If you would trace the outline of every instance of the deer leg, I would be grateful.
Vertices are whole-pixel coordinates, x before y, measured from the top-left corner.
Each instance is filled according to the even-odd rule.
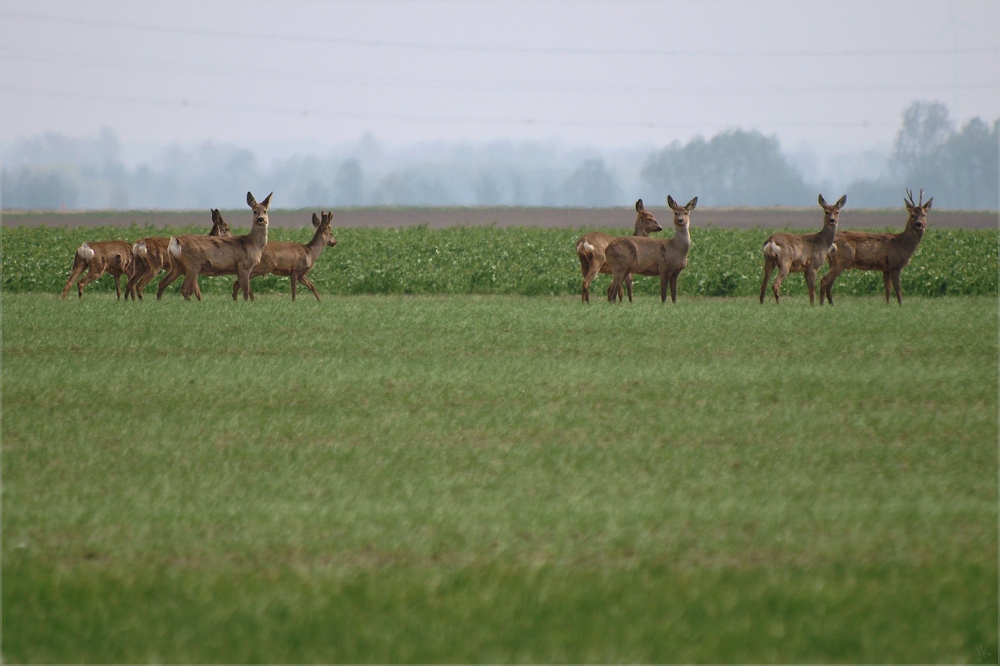
[[[669,275],[666,273],[661,273],[660,277],[661,295],[661,303],[665,303],[668,288],[669,284]]]
[[[900,271],[893,271],[891,274],[891,280],[898,303],[901,307],[901,298],[900,275]]]
[[[83,290],[85,286],[101,277],[105,271],[103,263],[99,262],[95,260],[90,266],[90,268],[86,275],[77,283],[78,291],[78,297],[82,299]]]
[[[833,305],[832,294],[832,286],[835,281],[841,272],[832,267],[827,274],[822,277],[820,284],[820,296],[821,306],[823,303],[824,295],[831,306]]]
[[[318,302],[321,302],[320,297],[316,288],[314,284],[303,275],[302,275],[297,279],[312,291]]]
[[[814,305],[815,289],[815,281],[816,271],[809,267],[805,272],[805,279],[808,290],[810,301],[810,305]]]
[[[68,293],[71,288],[72,284],[87,268],[86,262],[79,258],[75,258],[74,265],[70,277],[64,287],[61,297],[64,301]]]
[[[600,268],[603,263],[603,257],[599,259],[595,254],[589,261],[584,271],[582,295],[584,302],[589,303],[590,286],[592,282],[600,272]],[[581,258],[581,265],[583,266],[584,260]]]
[[[116,289],[116,295],[118,300],[122,300],[121,299],[120,274],[114,274],[113,276]]]
[[[677,281],[679,276],[679,272],[674,272],[670,277],[670,286],[672,303],[676,303],[677,285]]]
[[[609,302],[614,303],[618,294],[622,287],[622,276],[618,274],[614,274],[613,281],[607,292]]]
[[[778,268],[778,274],[773,283],[772,284],[772,290],[776,299],[776,303],[780,303],[780,285],[787,276],[789,272],[789,268],[784,265],[780,265]]]
[[[291,296],[293,303],[296,296],[296,288],[298,280],[298,277],[295,272],[291,272],[289,276],[290,277],[291,291]]]
[[[237,298],[239,291],[240,287],[238,279],[234,281],[232,288],[232,299],[237,302]]]
[[[762,285],[760,291],[760,303],[763,304],[765,297],[766,289],[770,276],[774,269],[775,263],[769,258],[765,258],[764,275]]]
[[[165,277],[163,277],[158,284],[157,295],[156,297],[159,301],[162,297],[162,295],[167,286],[177,279],[183,272],[178,266],[172,266]]]
[[[883,272],[885,295],[885,300],[888,305],[890,301],[890,287],[891,281],[890,274],[887,270]]]

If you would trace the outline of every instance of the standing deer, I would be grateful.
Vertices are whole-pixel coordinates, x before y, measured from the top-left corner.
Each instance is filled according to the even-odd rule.
[[[83,243],[76,251],[71,274],[64,287],[61,298],[65,300],[73,282],[86,270],[88,272],[77,282],[78,296],[82,299],[83,290],[86,285],[98,279],[106,272],[113,276],[115,284],[117,297],[121,300],[121,291],[119,279],[121,275],[131,276],[133,261],[131,246],[128,242],[119,240]]]
[[[249,272],[259,263],[267,238],[269,204],[272,192],[259,205],[251,193],[247,192],[247,202],[253,212],[253,223],[249,234],[235,237],[223,238],[189,234],[170,238],[168,251],[172,258],[173,265],[165,277],[159,282],[157,293],[158,301],[167,286],[182,274],[186,277],[180,291],[185,300],[189,300],[192,292],[201,301],[201,292],[197,279],[199,275],[216,276],[237,274],[239,287],[244,290],[244,300],[254,300],[249,285]]]
[[[846,195],[842,196],[832,207],[826,203],[821,193],[818,198],[819,205],[824,209],[824,225],[821,231],[814,234],[803,234],[777,233],[770,236],[764,243],[763,252],[765,260],[763,281],[760,292],[760,303],[763,304],[768,280],[776,266],[779,272],[772,285],[772,289],[776,302],[780,303],[780,285],[790,272],[803,272],[808,289],[810,304],[814,304],[815,284],[815,277],[818,270],[825,261],[833,246],[841,208],[846,204]]]
[[[668,194],[668,205],[673,210],[675,233],[672,238],[624,237],[615,238],[605,249],[606,259],[613,277],[613,282],[608,291],[608,300],[613,303],[617,296],[620,300],[623,282],[627,290],[629,301],[633,302],[631,275],[660,276],[661,302],[665,302],[669,284],[672,302],[676,302],[677,278],[686,265],[690,246],[690,214],[697,205],[698,197],[694,198],[681,208]]]
[[[132,247],[134,266],[133,274],[129,279],[126,286],[126,296],[134,299],[142,300],[144,287],[159,273],[172,267],[172,259],[168,251],[169,237],[146,237],[136,242]],[[219,210],[211,209],[213,225],[208,235],[210,236],[227,238],[232,236],[229,226],[223,219]]]
[[[605,251],[608,245],[617,237],[601,232],[590,232],[579,239],[576,244],[576,249],[581,265],[583,276],[582,300],[589,304],[589,287],[593,280],[599,273],[610,274],[611,270],[606,262]],[[652,214],[645,210],[642,200],[638,199],[635,205],[637,214],[633,236],[646,237],[651,233],[661,231],[661,227]],[[631,286],[631,274],[628,278],[628,285]]]
[[[322,212],[322,218],[313,213],[312,220],[315,231],[313,238],[306,244],[290,242],[270,242],[265,245],[260,261],[250,273],[249,279],[268,274],[290,277],[292,301],[295,301],[297,281],[310,289],[319,302],[320,298],[314,284],[305,277],[326,247],[333,247],[338,243],[332,234],[331,225],[333,216],[332,212]],[[236,301],[240,283],[234,282],[232,296]]]
[[[879,270],[883,272],[886,302],[890,303],[890,281],[898,302],[901,306],[900,272],[909,262],[922,239],[927,223],[927,212],[931,209],[933,197],[925,205],[922,201],[924,190],[920,189],[920,201],[914,204],[911,190],[906,189],[908,199],[903,200],[909,215],[905,229],[899,234],[852,231],[836,233],[835,250],[829,257],[830,269],[820,282],[820,297],[822,305],[825,296],[832,306],[832,285],[843,271],[852,268],[863,270]]]

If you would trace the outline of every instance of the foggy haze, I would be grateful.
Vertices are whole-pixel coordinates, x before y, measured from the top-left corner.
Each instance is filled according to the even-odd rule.
[[[151,190],[182,186],[184,172],[216,181],[201,192],[174,192],[192,202],[221,195],[238,198],[246,189],[286,186],[288,204],[398,203],[567,205],[586,196],[626,203],[653,184],[650,166],[672,150],[675,162],[701,144],[718,147],[715,137],[770,139],[810,192],[821,185],[840,190],[860,180],[896,188],[903,175],[892,163],[905,111],[916,102],[942,102],[955,136],[978,117],[989,129],[1000,114],[1000,69],[996,65],[1000,2],[739,2],[582,3],[238,2],[5,2],[0,8],[4,205],[12,204],[11,189],[54,183],[51,164],[76,164],[76,206],[138,206],[170,199]],[[64,149],[84,154],[32,162],[30,156]],[[353,179],[354,199],[335,192]],[[802,195],[790,190],[783,200],[767,202],[794,204]],[[49,164],[50,173],[31,172],[31,164]],[[88,191],[86,183],[103,183],[101,192]],[[111,151],[102,162],[90,152]]]

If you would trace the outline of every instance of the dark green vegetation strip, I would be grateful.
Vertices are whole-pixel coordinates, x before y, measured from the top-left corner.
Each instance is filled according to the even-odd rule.
[[[322,294],[497,294],[542,295],[579,294],[582,278],[574,246],[583,229],[456,227],[430,231],[426,226],[395,229],[337,229],[338,246],[325,251],[310,275]],[[904,296],[984,295],[997,293],[998,259],[998,231],[939,229],[931,228],[902,277]],[[3,285],[6,292],[42,291],[59,294],[69,274],[75,250],[82,242],[118,238],[133,241],[143,236],[206,232],[207,228],[163,229],[132,227],[74,228],[3,228]],[[761,247],[770,230],[700,229],[694,226],[688,267],[679,280],[680,296],[750,296],[759,293],[762,268]],[[881,273],[849,271],[839,278],[833,290],[838,295],[878,295],[884,293]],[[255,292],[289,292],[288,279],[271,276],[254,280]],[[312,231],[274,228],[269,239],[307,243]],[[228,294],[233,278],[200,278],[204,293]],[[646,296],[659,295],[657,278],[638,278],[637,293]],[[804,281],[800,275],[788,278],[782,292],[791,295],[805,293]],[[591,291],[600,298],[610,283],[610,276],[600,276]],[[114,290],[111,278],[106,276],[87,290]],[[170,287],[170,294],[179,291],[180,280]],[[621,234],[621,229],[604,231]]]
[[[901,308],[873,298],[844,298],[836,308],[809,308],[802,298],[763,308],[752,299],[685,299],[672,306],[647,297],[628,307],[584,307],[573,298],[465,297],[329,297],[321,304],[266,295],[252,305],[222,297],[201,305],[174,299],[127,308],[105,293],[63,303],[53,294],[5,294],[3,305],[3,655],[7,662],[644,662],[690,661],[899,662],[997,660],[997,302],[995,297],[911,298]]]

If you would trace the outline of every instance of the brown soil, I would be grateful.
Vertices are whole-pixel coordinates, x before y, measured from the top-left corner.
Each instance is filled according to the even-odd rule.
[[[392,228],[424,224],[432,228],[471,226],[575,228],[632,227],[636,215],[631,208],[598,209],[497,207],[485,208],[452,207],[448,208],[357,208],[334,210],[334,227],[373,227]],[[33,211],[2,211],[3,226],[127,226],[133,223],[158,227],[211,225],[210,211],[91,211],[85,212]],[[816,208],[790,208],[754,209],[700,208],[691,216],[694,227],[778,228],[807,229],[821,226],[822,212]],[[998,212],[933,210],[929,216],[931,226],[941,228],[998,229]],[[907,218],[904,210],[853,210],[846,208],[840,218],[840,228],[902,228]],[[271,210],[271,224],[283,227],[302,227],[311,225],[312,210],[279,210]],[[224,218],[234,227],[249,226],[249,210],[223,211]],[[649,208],[665,228],[673,216],[668,208]]]

